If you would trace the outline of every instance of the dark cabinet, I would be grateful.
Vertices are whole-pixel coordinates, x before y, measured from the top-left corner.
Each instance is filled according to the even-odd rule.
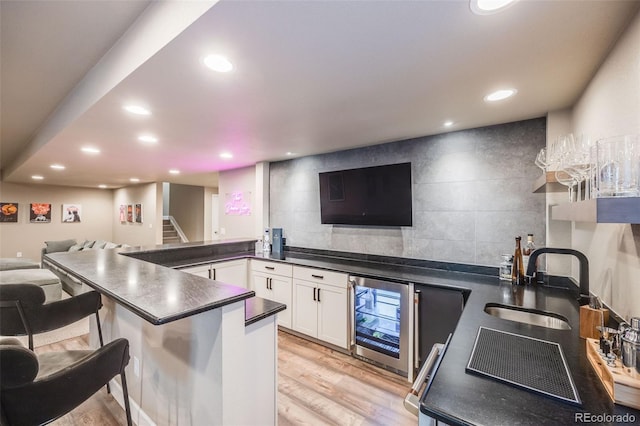
[[[415,296],[419,299],[417,317],[418,324],[414,343],[418,349],[416,369],[419,369],[431,350],[432,346],[436,343],[445,343],[450,333],[454,331],[464,307],[464,294],[462,290],[448,289],[426,285],[418,284],[414,284]]]

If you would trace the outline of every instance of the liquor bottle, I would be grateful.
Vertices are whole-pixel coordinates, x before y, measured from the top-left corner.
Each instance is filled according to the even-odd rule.
[[[531,254],[536,248],[536,247],[533,240],[533,234],[528,234],[527,237],[527,242],[524,247],[522,251],[523,257],[523,266],[526,271],[529,262],[529,258]]]
[[[525,283],[524,269],[523,262],[521,244],[521,237],[519,236],[515,238],[516,242],[511,276],[512,284],[517,285],[524,285]]]

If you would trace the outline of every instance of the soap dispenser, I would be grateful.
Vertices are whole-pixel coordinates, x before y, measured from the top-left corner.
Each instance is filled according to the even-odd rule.
[[[263,242],[263,253],[269,254],[271,250],[269,228],[265,228]]]

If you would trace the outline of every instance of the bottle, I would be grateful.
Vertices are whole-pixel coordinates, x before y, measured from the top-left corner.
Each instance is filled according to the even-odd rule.
[[[529,259],[531,254],[536,248],[536,247],[533,240],[533,234],[528,234],[527,237],[527,242],[523,249],[522,253],[523,255],[523,266],[526,271],[527,268],[529,263]]]
[[[265,228],[263,242],[263,253],[270,253],[271,249],[270,238],[269,232],[269,228]]]
[[[523,262],[521,244],[521,237],[519,236],[515,238],[516,244],[513,261],[512,271],[511,276],[511,280],[513,285],[525,285],[525,280]]]

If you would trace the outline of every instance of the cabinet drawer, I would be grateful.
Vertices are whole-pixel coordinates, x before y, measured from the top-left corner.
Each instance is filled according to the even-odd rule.
[[[292,276],[292,265],[276,262],[271,262],[251,259],[251,271],[262,272],[278,275],[290,277]]]
[[[348,284],[348,274],[333,271],[310,268],[305,267],[293,266],[293,277],[297,279],[334,286],[342,288],[346,288]]]

